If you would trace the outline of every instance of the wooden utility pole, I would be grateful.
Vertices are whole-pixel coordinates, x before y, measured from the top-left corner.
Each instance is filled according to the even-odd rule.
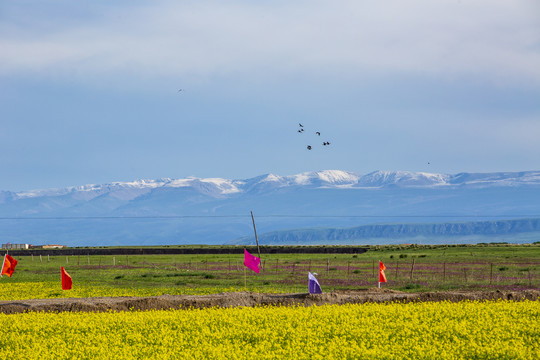
[[[257,247],[259,259],[261,258],[260,248],[259,245],[256,229],[253,213],[251,210],[251,214],[253,225]]]

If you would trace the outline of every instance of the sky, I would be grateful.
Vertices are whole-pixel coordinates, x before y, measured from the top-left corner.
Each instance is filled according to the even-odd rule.
[[[245,179],[269,173],[285,176],[308,171],[335,169],[364,174],[377,170],[401,170],[443,173],[540,170],[540,2],[533,0],[370,0],[172,1],[119,1],[23,0],[0,2],[0,190],[17,191],[147,179],[195,177]],[[300,122],[306,131],[297,133]]]

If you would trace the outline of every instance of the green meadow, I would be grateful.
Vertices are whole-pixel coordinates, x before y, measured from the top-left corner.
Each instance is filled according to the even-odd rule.
[[[73,279],[73,288],[98,289],[96,296],[118,296],[124,294],[158,295],[166,293],[187,294],[204,294],[227,291],[290,292],[307,292],[307,272],[315,273],[324,291],[368,289],[376,287],[378,279],[378,262],[383,261],[388,282],[381,287],[404,291],[474,290],[487,291],[498,289],[511,290],[540,289],[540,244],[515,245],[511,244],[483,244],[437,246],[407,245],[367,246],[368,252],[357,254],[261,254],[262,263],[261,273],[257,274],[243,266],[243,254],[157,255],[76,255],[38,256],[29,251],[27,256],[17,256],[18,264],[13,278],[4,276],[0,282],[22,288],[26,282],[32,288],[46,283],[48,291],[35,297],[91,296],[91,290],[82,293],[62,291],[60,283],[60,266],[64,267]],[[0,293],[3,299],[9,298],[5,285]]]

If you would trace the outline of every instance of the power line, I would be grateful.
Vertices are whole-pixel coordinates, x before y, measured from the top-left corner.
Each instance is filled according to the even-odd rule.
[[[271,214],[267,215],[258,215],[257,218],[371,218],[375,219],[380,218],[466,218],[539,218],[540,214],[512,214],[490,215],[437,215],[298,215],[276,214]],[[22,217],[0,217],[0,220],[92,220],[125,219],[193,219],[216,218],[250,218],[250,215],[169,215],[161,216],[157,215],[153,216],[147,215],[141,216],[55,216],[47,217],[43,216],[35,217],[28,216]]]

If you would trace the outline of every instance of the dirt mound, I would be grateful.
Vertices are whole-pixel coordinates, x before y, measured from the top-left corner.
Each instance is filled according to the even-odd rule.
[[[406,293],[393,290],[376,288],[367,290],[332,292],[314,295],[306,293],[282,294],[266,294],[246,292],[224,293],[209,295],[164,295],[152,297],[107,297],[52,299],[38,299],[0,302],[0,313],[9,314],[36,311],[54,312],[75,311],[98,312],[161,309],[174,309],[247,306],[275,305],[290,306],[295,305],[308,306],[328,304],[400,302],[450,301],[454,302],[468,300],[496,300],[500,299],[516,301],[531,300],[540,300],[540,290],[475,292],[465,291],[414,293]]]

